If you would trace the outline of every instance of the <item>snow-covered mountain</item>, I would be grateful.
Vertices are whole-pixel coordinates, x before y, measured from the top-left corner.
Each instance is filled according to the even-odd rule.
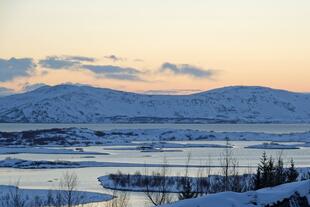
[[[271,122],[284,123],[310,123],[310,94],[297,93],[263,87],[252,87],[238,86],[221,88],[191,95],[149,95],[132,93],[100,88],[96,88],[88,86],[64,85],[56,86],[45,86],[30,92],[3,97],[0,98],[0,122],[28,122],[33,123],[37,122],[46,123],[91,123],[114,122],[161,122],[196,123],[200,122],[205,123],[216,123],[220,122],[233,123],[267,123]]]

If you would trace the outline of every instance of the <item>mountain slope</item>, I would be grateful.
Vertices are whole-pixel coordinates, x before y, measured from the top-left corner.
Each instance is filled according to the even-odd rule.
[[[88,122],[92,123],[111,122],[204,122],[213,123],[217,122],[260,123],[270,122],[289,123],[310,123],[310,94],[296,93],[262,87],[246,87],[242,86],[228,87],[212,90],[198,94],[173,96],[171,95],[145,95],[92,87],[86,86],[64,85],[52,86],[45,86],[30,92],[0,98],[0,122],[29,122],[33,123],[37,122],[48,123],[83,123]]]

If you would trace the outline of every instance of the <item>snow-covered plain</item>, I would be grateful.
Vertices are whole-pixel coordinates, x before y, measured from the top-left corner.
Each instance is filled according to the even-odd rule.
[[[307,198],[308,202],[310,201],[310,179],[305,181],[297,182],[285,184],[271,188],[266,188],[255,191],[250,191],[242,193],[231,192],[227,192],[212,194],[193,199],[189,199],[177,202],[173,204],[164,205],[160,207],[263,207],[269,205],[275,204],[280,201],[290,198],[298,193],[299,196]]]
[[[52,86],[45,86],[33,91],[22,94],[13,95],[0,98],[0,122],[44,123],[121,123],[204,123],[310,123],[310,94],[302,93],[298,93],[262,87],[250,87],[240,86],[220,88],[200,93],[189,95],[151,95],[139,94],[86,86],[66,85]]]

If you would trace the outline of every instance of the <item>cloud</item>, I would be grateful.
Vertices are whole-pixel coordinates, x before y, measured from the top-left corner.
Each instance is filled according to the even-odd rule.
[[[143,81],[140,77],[141,72],[135,68],[115,66],[111,65],[99,65],[87,64],[84,62],[93,62],[97,61],[93,58],[79,56],[49,56],[39,61],[39,64],[43,67],[51,69],[69,69],[67,70],[81,69],[90,71],[94,73],[99,77],[103,77],[109,79],[125,80],[138,81]],[[107,57],[115,60],[119,62],[120,58],[113,55]]]
[[[44,59],[40,60],[39,63],[42,67],[48,68],[57,69],[69,68],[80,64],[80,61],[73,60],[71,59],[67,59],[62,57],[54,56],[49,56]]]
[[[143,80],[140,77],[141,72],[138,70],[134,68],[124,67],[108,65],[83,65],[82,68],[86,69],[93,72],[98,75],[103,75],[105,78],[123,80],[132,80],[139,81]]]
[[[66,56],[65,55],[66,59],[79,61],[82,62],[95,62],[96,60],[95,58],[82,56]]]
[[[3,87],[0,87],[0,96],[5,96],[14,94],[14,91],[11,89]]]
[[[161,72],[169,71],[177,75],[186,75],[191,76],[195,78],[206,78],[211,79],[215,74],[215,70],[210,69],[206,70],[202,68],[187,64],[175,64],[167,62],[165,63],[163,63],[160,69],[160,73]]]
[[[76,67],[82,64],[82,62],[94,62],[95,60],[95,58],[80,56],[49,56],[44,59],[40,60],[39,63],[42,67],[54,69],[66,69]]]
[[[131,74],[124,74],[120,73],[117,73],[113,74],[105,74],[105,77],[109,79],[125,80],[136,81],[142,81],[142,80],[139,76]]]
[[[13,58],[15,57],[8,59],[1,59],[0,57],[0,82],[12,80],[13,78],[23,76],[29,76],[34,69],[36,65],[34,64],[33,59],[29,58]]]
[[[124,61],[125,59],[121,57],[119,57],[115,55],[107,55],[109,56],[105,56],[104,58],[112,60],[114,62],[120,61]]]

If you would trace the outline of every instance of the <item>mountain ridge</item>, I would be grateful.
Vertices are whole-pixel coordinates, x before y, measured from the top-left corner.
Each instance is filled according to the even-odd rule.
[[[188,95],[154,95],[126,92],[105,88],[97,88],[89,86],[65,85],[57,85],[55,86],[44,86],[29,92],[2,97],[0,99],[0,122],[45,123],[139,123],[143,122],[152,123],[310,123],[310,94],[294,92],[258,86],[230,86],[192,94]]]

